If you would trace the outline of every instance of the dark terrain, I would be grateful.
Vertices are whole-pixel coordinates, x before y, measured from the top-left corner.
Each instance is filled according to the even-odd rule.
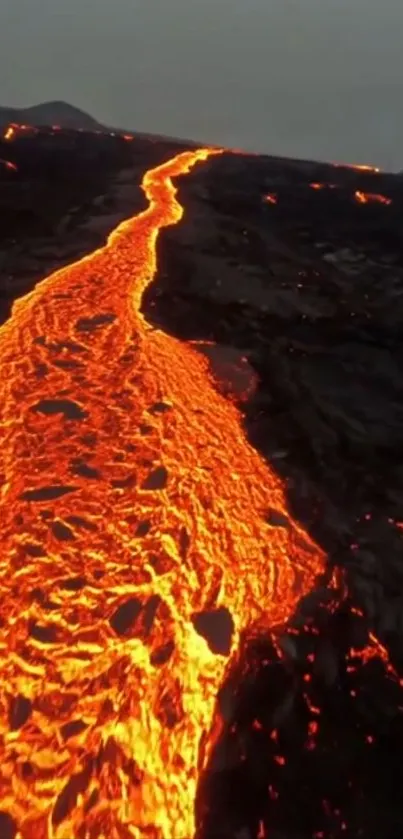
[[[225,687],[236,699],[199,799],[200,839],[354,839],[399,839],[403,834],[403,812],[399,774],[403,741],[403,693],[398,680],[378,657],[364,663],[359,656],[372,631],[387,648],[393,667],[403,676],[403,467],[399,461],[403,446],[403,251],[403,177],[318,164],[228,153],[201,166],[180,182],[179,197],[187,210],[181,224],[160,234],[158,277],[143,300],[147,319],[185,340],[210,340],[241,350],[260,377],[257,392],[245,407],[245,424],[250,439],[286,481],[290,508],[329,556],[329,579],[305,600],[281,641],[282,654],[267,640],[246,641],[240,661]],[[17,165],[17,171],[0,164],[0,322],[8,317],[12,300],[30,290],[43,276],[100,245],[119,221],[146,206],[139,185],[143,172],[182,149],[176,142],[44,130],[0,143],[0,157]],[[355,191],[386,195],[393,203],[358,203]],[[310,183],[336,184],[334,189],[314,190]],[[275,205],[264,200],[267,193],[277,194]]]
[[[0,127],[11,123],[24,124],[34,126],[46,126],[57,125],[64,128],[69,128],[84,129],[89,131],[102,128],[100,123],[82,110],[62,101],[51,101],[32,106],[21,108],[16,108],[0,106]]]
[[[128,127],[110,128],[79,108],[63,101],[50,101],[27,107],[19,108],[0,106],[0,128],[6,127],[11,124],[31,126],[43,128],[55,126],[61,128],[92,132],[110,132],[118,134],[122,134],[129,131]],[[197,142],[164,135],[152,135],[152,139],[164,142],[169,142],[173,141],[180,145],[186,142],[187,147],[199,146]],[[135,131],[136,138],[150,140],[150,135],[144,132]]]

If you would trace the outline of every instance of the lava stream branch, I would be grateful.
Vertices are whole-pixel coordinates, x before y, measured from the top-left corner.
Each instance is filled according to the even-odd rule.
[[[211,730],[218,690],[237,655],[240,634],[265,632],[287,621],[301,596],[309,592],[324,565],[324,555],[288,513],[282,484],[245,437],[240,410],[217,391],[209,372],[209,360],[193,347],[150,327],[140,312],[142,294],[155,275],[158,230],[180,220],[182,212],[172,180],[218,151],[204,149],[181,154],[145,175],[143,185],[150,207],[118,227],[104,248],[43,280],[34,291],[15,303],[10,320],[0,330],[1,399],[0,452],[1,491],[0,616],[1,723],[0,808],[12,817],[19,839],[189,839],[195,832],[194,803],[198,779],[212,752]]]

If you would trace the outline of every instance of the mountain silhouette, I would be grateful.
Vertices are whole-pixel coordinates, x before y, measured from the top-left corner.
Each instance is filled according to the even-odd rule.
[[[35,125],[36,126],[56,125],[66,128],[80,128],[89,130],[102,129],[103,127],[98,121],[82,110],[62,101],[51,101],[24,108],[0,107],[0,125],[12,123]]]

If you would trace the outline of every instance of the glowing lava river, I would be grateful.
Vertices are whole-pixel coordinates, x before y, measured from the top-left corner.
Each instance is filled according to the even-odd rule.
[[[181,220],[182,212],[172,180],[218,151],[204,149],[182,154],[144,175],[143,184],[149,208],[116,228],[104,248],[47,278],[14,305],[11,319],[0,329],[1,405],[0,471],[1,475],[0,621],[1,713],[0,809],[14,819],[19,839],[189,839],[196,832],[194,804],[198,780],[211,753],[217,692],[238,651],[240,632],[264,633],[285,622],[324,566],[323,554],[287,513],[282,483],[245,438],[240,409],[217,391],[206,357],[192,347],[150,326],[140,312],[142,294],[155,275],[158,230]],[[270,525],[272,509],[278,511],[282,526]]]

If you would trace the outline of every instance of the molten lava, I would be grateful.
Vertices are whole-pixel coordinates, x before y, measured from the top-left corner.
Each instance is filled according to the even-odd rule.
[[[381,194],[373,193],[367,193],[357,190],[354,194],[355,199],[360,203],[365,204],[371,202],[381,203],[385,205],[390,205],[393,200]],[[325,189],[333,189],[337,188],[337,185],[318,182],[313,182],[309,184],[311,189],[318,191]],[[362,166],[360,167],[350,167],[348,168],[365,169],[371,168]]]
[[[278,199],[276,193],[267,193],[265,197],[265,201],[274,205],[277,204]]]
[[[19,839],[184,839],[194,835],[194,801],[198,777],[206,765],[213,743],[211,728],[218,690],[237,651],[241,631],[259,634],[285,622],[324,566],[324,555],[288,515],[282,483],[245,438],[240,409],[215,388],[207,355],[149,325],[140,312],[142,297],[156,270],[156,243],[159,229],[178,222],[183,214],[172,181],[218,150],[203,149],[181,154],[146,174],[142,185],[150,204],[147,210],[120,225],[102,249],[51,276],[14,304],[11,319],[0,329],[1,475],[0,621],[1,715],[0,809],[12,815]]]
[[[15,129],[14,125],[9,125],[11,126],[8,126],[4,134],[4,139],[6,140],[10,140],[14,139],[15,135]]]
[[[393,200],[381,194],[370,193],[366,193],[357,190],[355,193],[355,197],[358,202],[364,204],[371,202],[380,203],[386,205],[390,205]]]
[[[365,164],[350,164],[342,163],[344,164],[336,163],[331,164],[336,168],[347,168],[359,171],[367,172],[377,174],[382,170],[379,168],[371,165]]]

